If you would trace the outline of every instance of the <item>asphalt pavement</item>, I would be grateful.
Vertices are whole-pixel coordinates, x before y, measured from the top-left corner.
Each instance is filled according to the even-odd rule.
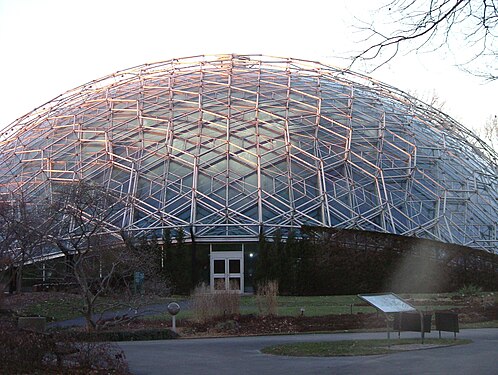
[[[263,354],[260,350],[267,346],[295,342],[302,342],[386,338],[386,333],[353,333],[319,334],[214,338],[182,339],[159,341],[125,342],[118,343],[125,353],[132,374],[141,375],[168,374],[175,375],[190,374],[217,375],[248,374],[255,375],[302,374],[416,374],[447,374],[498,375],[498,329],[467,329],[461,331],[457,338],[474,340],[471,344],[394,353],[383,355],[321,358],[315,357],[286,357]],[[402,333],[402,337],[420,337],[415,333]],[[443,337],[453,338],[453,333],[443,333]],[[426,337],[438,337],[437,332],[433,332]]]

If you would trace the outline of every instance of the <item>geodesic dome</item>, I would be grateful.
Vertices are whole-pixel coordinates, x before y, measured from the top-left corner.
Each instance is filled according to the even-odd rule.
[[[299,231],[302,225],[360,229],[433,239],[498,252],[497,218],[498,207],[497,154],[468,130],[444,114],[391,87],[355,73],[310,61],[259,56],[222,55],[191,57],[138,66],[98,79],[67,92],[9,125],[1,134],[0,155],[0,189],[3,194],[50,195],[54,186],[81,180],[92,181],[114,192],[121,200],[122,208],[109,225],[110,231],[118,227],[139,233],[164,228],[184,228],[186,234],[201,242],[256,241],[260,233],[271,235],[277,228],[285,235],[290,230]]]

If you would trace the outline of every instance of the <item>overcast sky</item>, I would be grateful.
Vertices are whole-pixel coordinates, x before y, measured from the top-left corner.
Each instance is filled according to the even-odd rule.
[[[199,54],[248,53],[260,53],[275,56],[304,58],[338,66],[346,66],[348,62],[341,60],[358,48],[361,36],[353,26],[359,24],[355,17],[368,21],[373,17],[373,11],[386,0],[282,1],[273,0],[233,1],[215,1],[91,0],[81,1],[57,0],[0,0],[0,72],[1,76],[0,105],[0,127],[4,127],[19,117],[68,90],[99,77],[140,64]],[[429,100],[434,92],[446,103],[442,110],[469,128],[481,127],[491,115],[498,114],[497,102],[498,82],[486,84],[454,67],[451,54],[441,51],[430,54],[412,54],[395,59],[392,63],[370,74],[374,78]],[[358,65],[353,69],[363,73],[364,66]]]

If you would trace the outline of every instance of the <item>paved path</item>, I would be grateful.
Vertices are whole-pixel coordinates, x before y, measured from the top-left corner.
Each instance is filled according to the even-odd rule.
[[[435,374],[449,374],[494,375],[498,374],[498,329],[473,329],[462,331],[458,337],[472,339],[473,344],[371,356],[355,357],[303,358],[274,356],[262,354],[259,350],[265,346],[293,342],[385,338],[385,333],[318,334],[202,339],[184,339],[160,341],[124,342],[119,344],[125,353],[133,374],[170,374],[174,375],[191,374],[215,375],[234,374],[240,375],[317,374]],[[403,333],[402,337],[420,337],[416,334]],[[433,332],[427,337],[437,337],[437,333]],[[452,337],[451,333],[446,333],[445,337]]]

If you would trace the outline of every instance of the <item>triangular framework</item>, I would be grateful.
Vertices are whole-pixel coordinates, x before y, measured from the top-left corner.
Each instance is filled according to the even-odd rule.
[[[0,147],[0,193],[51,194],[53,184],[70,181],[91,180],[113,191],[121,200],[120,211],[114,215],[110,228],[116,228],[116,223],[127,230],[145,232],[149,229],[185,227],[185,233],[207,241],[256,240],[262,231],[270,236],[278,227],[284,234],[305,225],[362,229],[429,238],[498,252],[498,199],[497,154],[466,129],[447,116],[401,92],[360,75],[314,62],[259,56],[222,55],[211,57],[200,56],[145,65],[116,73],[70,91],[12,124],[2,133]]]

